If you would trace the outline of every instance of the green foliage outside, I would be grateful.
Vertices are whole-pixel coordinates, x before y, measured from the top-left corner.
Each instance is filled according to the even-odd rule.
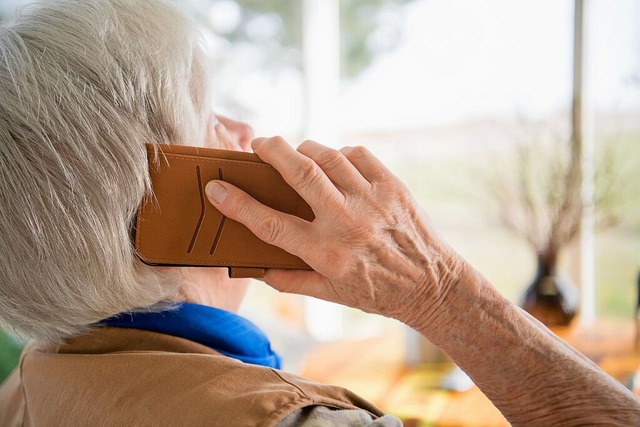
[[[340,4],[340,19],[342,66],[342,73],[345,78],[355,77],[369,66],[376,54],[395,48],[402,37],[402,6],[414,0],[342,0]],[[302,12],[303,2],[299,0],[274,0],[267,2],[260,0],[234,0],[240,8],[242,17],[237,27],[222,36],[233,43],[246,42],[263,46],[269,54],[269,62],[275,67],[290,66],[301,68],[300,50],[302,43]],[[267,40],[259,39],[252,35],[251,27],[259,17],[276,20],[280,25],[280,29],[274,37]],[[196,17],[205,25],[210,26],[201,12]]]
[[[376,54],[391,50],[400,43],[402,35],[402,16],[401,7],[413,0],[350,0],[340,2],[341,26],[341,41],[342,67],[343,77],[348,78],[355,77],[369,66]],[[386,25],[383,29],[380,24],[380,18],[383,14],[387,15],[385,20]],[[376,34],[380,35],[377,39],[379,43],[372,43],[375,39]],[[391,15],[395,19],[389,19]]]
[[[18,364],[19,358],[22,348],[22,344],[12,337],[3,331],[0,331],[0,384],[4,381]]]

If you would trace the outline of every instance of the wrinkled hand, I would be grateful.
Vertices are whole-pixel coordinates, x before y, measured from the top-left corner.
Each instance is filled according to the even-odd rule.
[[[255,153],[264,161],[272,165],[312,208],[316,218],[311,222],[266,207],[229,183],[218,181],[208,182],[207,193],[212,204],[226,216],[244,224],[258,237],[303,259],[314,271],[268,269],[264,281],[280,291],[307,295],[410,322],[428,315],[442,300],[449,286],[456,281],[461,262],[458,256],[442,242],[428,224],[426,216],[416,204],[406,187],[369,151],[361,147],[334,150],[312,141],[305,141],[296,151],[281,137],[255,139],[252,144]]]

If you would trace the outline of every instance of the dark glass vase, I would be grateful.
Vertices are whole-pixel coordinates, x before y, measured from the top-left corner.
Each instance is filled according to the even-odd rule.
[[[569,326],[578,312],[579,294],[577,287],[566,277],[557,273],[554,256],[550,261],[549,257],[539,256],[537,270],[535,278],[531,284],[526,290],[522,299],[522,307],[549,328]]]

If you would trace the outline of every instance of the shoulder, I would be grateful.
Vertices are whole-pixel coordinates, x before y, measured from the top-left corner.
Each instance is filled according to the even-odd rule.
[[[248,364],[217,353],[201,353],[182,351],[153,351],[138,349],[133,350],[75,354],[62,353],[32,352],[25,355],[22,383],[29,403],[29,410],[55,417],[66,414],[76,414],[79,422],[107,414],[115,424],[148,423],[152,421],[198,425],[204,423],[218,425],[274,425],[291,413],[301,408],[313,405],[322,405],[345,409],[362,409],[377,417],[382,413],[374,406],[345,389],[316,383],[301,377],[270,368]]]

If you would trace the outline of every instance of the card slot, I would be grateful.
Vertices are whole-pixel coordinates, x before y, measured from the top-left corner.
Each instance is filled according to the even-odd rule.
[[[135,241],[137,254],[146,263],[160,265],[181,265],[227,267],[237,269],[257,269],[274,268],[309,269],[303,261],[281,249],[261,241],[243,225],[226,217],[208,203],[204,186],[211,180],[222,180],[244,190],[257,200],[269,207],[311,221],[314,217],[313,212],[294,190],[288,187],[280,175],[269,165],[239,158],[234,152],[232,158],[198,156],[209,152],[188,155],[177,155],[170,153],[159,163],[149,156],[149,171],[153,185],[155,202],[145,199],[138,213]],[[245,273],[255,276],[258,270]],[[235,274],[245,274],[238,270]],[[184,147],[184,154],[188,152]]]
[[[199,166],[196,166],[196,172],[198,187],[198,193],[200,197],[201,207],[201,211],[199,219],[195,229],[190,243],[187,252],[189,255],[192,251],[199,233],[201,229],[205,214],[205,204],[203,192],[203,188],[201,175]]]

